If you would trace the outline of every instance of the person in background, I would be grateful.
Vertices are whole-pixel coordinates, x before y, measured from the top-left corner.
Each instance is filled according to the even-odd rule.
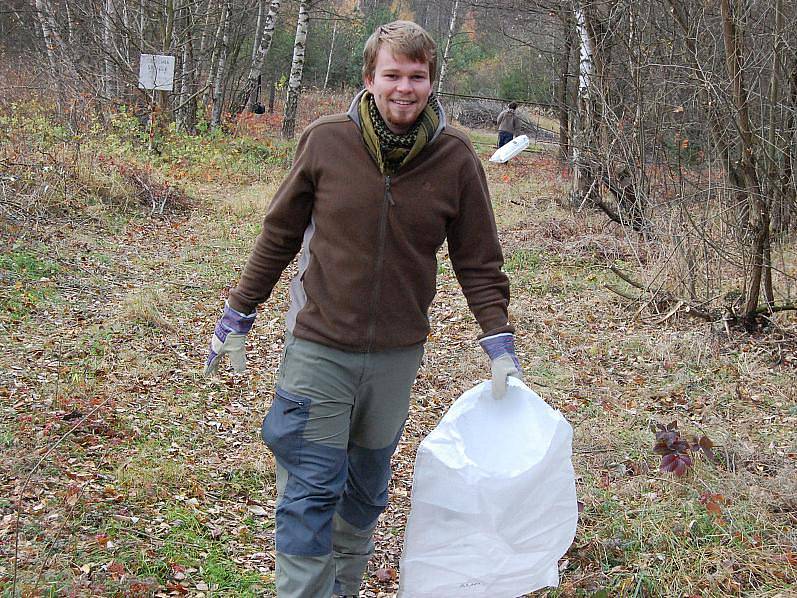
[[[420,365],[429,329],[428,311],[436,290],[437,251],[447,240],[450,259],[469,306],[482,331],[479,342],[490,358],[495,398],[506,392],[507,376],[522,376],[514,348],[514,329],[508,318],[509,288],[484,171],[466,135],[448,125],[444,111],[431,89],[437,70],[436,46],[429,34],[414,22],[397,21],[378,27],[365,44],[363,74],[365,88],[353,100],[347,113],[321,117],[305,129],[298,143],[292,168],[271,202],[258,237],[237,286],[231,290],[213,336],[205,371],[212,375],[226,353],[237,371],[245,368],[245,340],[256,319],[256,306],[267,300],[284,269],[299,251],[298,272],[291,284],[284,347],[273,400],[262,426],[262,437],[277,459],[276,582],[278,598],[322,598],[357,595],[373,546],[372,535],[379,516],[387,506],[390,462],[408,415],[410,391]]]
[[[516,135],[519,129],[519,120],[516,114],[517,102],[511,102],[498,116],[496,120],[499,128],[498,149],[512,140]]]

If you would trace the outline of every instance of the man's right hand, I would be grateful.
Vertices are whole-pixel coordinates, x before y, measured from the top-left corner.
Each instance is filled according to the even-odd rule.
[[[209,355],[205,364],[204,375],[211,375],[217,372],[222,355],[228,354],[234,370],[240,372],[244,371],[246,364],[245,348],[246,336],[251,329],[256,316],[256,312],[246,315],[235,310],[226,303],[222,316],[217,323],[211,342]]]

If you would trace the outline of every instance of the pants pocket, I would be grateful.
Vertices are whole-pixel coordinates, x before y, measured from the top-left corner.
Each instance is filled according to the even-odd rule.
[[[271,449],[277,459],[286,465],[298,465],[303,442],[303,435],[309,414],[310,402],[308,398],[297,396],[278,387],[270,408],[262,423],[261,436],[266,445]]]

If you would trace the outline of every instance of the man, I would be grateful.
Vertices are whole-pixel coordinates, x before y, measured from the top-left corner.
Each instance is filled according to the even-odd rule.
[[[275,397],[263,423],[262,436],[277,460],[276,557],[278,598],[324,598],[331,595],[356,596],[373,546],[372,533],[386,504],[391,460],[408,413],[410,389],[418,370],[429,329],[428,309],[434,295],[437,269],[436,252],[447,238],[450,257],[473,314],[484,332],[480,341],[490,357],[496,397],[505,391],[507,375],[521,375],[507,313],[509,290],[484,173],[466,136],[447,126],[443,110],[431,92],[436,69],[436,46],[427,33],[415,23],[398,21],[379,27],[365,44],[363,72],[366,89],[356,96],[347,114],[328,116],[315,121],[301,135],[291,171],[273,199],[238,286],[232,289],[212,341],[206,371],[212,373],[225,352],[238,370],[245,366],[244,340],[254,321],[256,306],[267,299],[284,268],[301,248],[297,274],[291,285],[291,306],[286,317],[287,330]]]
[[[511,102],[498,116],[496,121],[499,126],[498,148],[510,142],[515,136],[519,128],[518,118],[516,114],[517,103]]]

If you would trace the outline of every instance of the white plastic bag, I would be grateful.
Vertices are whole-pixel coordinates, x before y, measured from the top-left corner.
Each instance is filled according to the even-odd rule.
[[[488,161],[500,163],[505,163],[523,151],[529,144],[529,138],[525,135],[521,135],[514,138],[509,142],[500,148],[498,148],[490,158]]]
[[[463,394],[419,446],[414,469],[411,511],[407,525],[401,562],[399,598],[453,598],[472,597],[513,598],[543,587],[559,585],[558,562],[574,539],[578,515],[574,474],[571,459],[572,429],[566,419],[520,381],[510,377],[506,397],[498,401],[491,397],[491,382],[484,382]]]

